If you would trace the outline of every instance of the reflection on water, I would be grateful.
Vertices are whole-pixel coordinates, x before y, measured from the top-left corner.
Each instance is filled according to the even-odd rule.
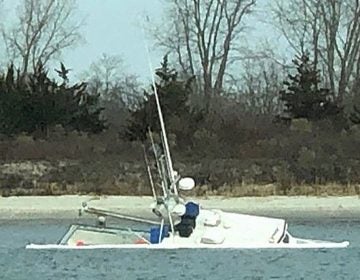
[[[358,279],[358,262],[360,255],[360,220],[329,219],[303,220],[289,220],[289,230],[293,235],[308,238],[322,239],[338,241],[349,240],[351,244],[348,249],[302,250],[196,250],[117,250],[41,251],[25,250],[24,246],[28,243],[54,243],[59,240],[68,227],[69,221],[56,221],[52,220],[13,222],[1,222],[0,233],[0,279],[12,280],[29,279],[135,279],[197,279],[292,279]]]

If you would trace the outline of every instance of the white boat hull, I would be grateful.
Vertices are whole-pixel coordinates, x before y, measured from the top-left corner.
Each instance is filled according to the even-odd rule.
[[[176,244],[112,244],[90,245],[79,246],[73,245],[45,244],[30,244],[26,246],[26,249],[46,250],[83,250],[106,249],[160,249],[164,250],[185,249],[315,249],[338,248],[345,248],[349,246],[349,242],[347,241],[342,242],[338,243],[326,242],[320,242],[307,239],[308,243],[296,244],[297,243],[289,244],[221,244],[218,245],[204,244],[193,245],[189,244],[184,244],[180,245]]]
[[[224,212],[217,210],[204,210],[202,209],[196,221],[196,226],[190,237],[181,237],[176,233],[170,233],[158,243],[152,244],[149,240],[149,232],[126,229],[80,225],[72,225],[58,244],[50,244],[44,245],[30,244],[25,247],[28,249],[108,249],[309,249],[332,248],[345,248],[349,246],[349,242],[334,242],[295,238],[288,234],[286,220]]]

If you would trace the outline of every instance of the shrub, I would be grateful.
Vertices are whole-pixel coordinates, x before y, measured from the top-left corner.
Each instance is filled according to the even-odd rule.
[[[15,75],[14,67],[12,64],[5,75],[0,76],[0,133],[13,136],[22,133],[36,134],[39,137],[47,137],[50,129],[58,125],[69,131],[73,130],[82,131],[93,133],[100,133],[105,127],[105,122],[101,116],[102,109],[98,104],[98,96],[87,94],[85,83],[76,84],[72,86],[68,86],[66,82],[59,84],[54,80],[50,80],[45,69],[41,67],[34,73],[19,74]]]

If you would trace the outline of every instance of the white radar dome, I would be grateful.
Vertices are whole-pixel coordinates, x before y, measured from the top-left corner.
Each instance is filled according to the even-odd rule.
[[[182,190],[186,191],[187,190],[191,190],[195,187],[195,183],[194,179],[189,177],[184,177],[186,178],[181,178],[179,181],[179,189]]]

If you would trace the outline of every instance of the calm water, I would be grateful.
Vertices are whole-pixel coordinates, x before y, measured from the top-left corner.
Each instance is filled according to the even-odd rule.
[[[25,250],[24,246],[28,243],[55,243],[67,229],[68,221],[41,221],[39,225],[34,222],[1,222],[0,233],[0,279],[8,280],[15,279],[84,279],[88,280],[99,279],[145,279],[163,280],[192,279],[196,280],[227,279],[360,279],[360,219],[310,219],[304,220],[289,220],[290,230],[296,236],[335,240],[350,240],[351,246],[347,249],[305,250],[182,250],[175,251],[162,250],[96,250],[62,251],[47,251]]]

